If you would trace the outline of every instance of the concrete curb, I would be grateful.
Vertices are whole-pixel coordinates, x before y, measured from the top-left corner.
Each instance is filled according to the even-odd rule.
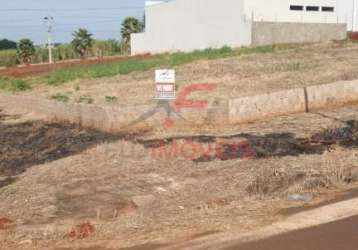
[[[199,238],[186,243],[182,243],[166,247],[160,248],[162,250],[186,249],[189,250],[214,250],[225,249],[233,246],[237,246],[244,243],[260,240],[286,233],[298,230],[310,228],[316,226],[349,218],[358,214],[358,198],[344,201],[317,208],[309,211],[302,212],[292,216],[281,222],[276,223],[258,230],[244,234],[238,236],[235,232],[220,233]]]

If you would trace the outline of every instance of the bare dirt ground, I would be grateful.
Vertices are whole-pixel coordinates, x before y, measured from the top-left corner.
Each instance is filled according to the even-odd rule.
[[[321,44],[301,45],[291,49],[265,54],[255,54],[210,61],[199,61],[176,68],[178,88],[179,92],[184,86],[195,83],[212,83],[218,86],[215,92],[206,93],[201,92],[199,97],[207,97],[223,99],[247,96],[312,85],[325,84],[341,80],[350,80],[358,78],[358,43],[348,42],[333,42]],[[94,104],[131,106],[131,105],[152,103],[154,94],[154,70],[107,78],[78,80],[58,87],[39,85],[32,91],[24,94],[40,96],[48,98],[58,94],[67,96],[70,102],[79,102],[84,97],[92,100]]]
[[[0,249],[128,249],[132,246],[142,246],[134,249],[155,249],[158,245],[187,240],[214,232],[231,230],[240,233],[270,224],[285,217],[281,210],[293,207],[313,205],[331,198],[345,190],[356,187],[358,179],[357,151],[358,141],[358,105],[330,111],[293,115],[253,124],[222,127],[174,127],[170,129],[159,128],[140,134],[121,134],[111,135],[60,123],[44,122],[31,114],[14,114],[2,110],[0,120]],[[289,201],[288,194],[305,194],[307,201]],[[217,149],[206,154],[196,148],[214,145]],[[182,149],[173,154],[173,142]]]
[[[3,109],[0,114],[0,249],[124,249],[154,249],[161,245],[186,240],[221,231],[246,232],[283,219],[287,216],[283,211],[297,207],[313,206],[331,199],[347,190],[358,187],[358,105],[334,110],[292,115],[245,125],[199,126],[191,124],[184,126],[175,125],[171,128],[159,127],[139,133],[106,134],[64,123],[46,122],[33,114],[20,114]],[[226,98],[270,92],[277,90],[358,78],[358,43],[328,43],[301,46],[296,49],[269,54],[250,55],[213,61],[202,61],[178,67],[177,72],[179,88],[192,83],[218,83],[218,89],[199,98]],[[39,86],[26,94],[49,98],[53,95],[64,94],[69,96],[71,102],[76,102],[83,96],[92,97],[95,104],[118,105],[132,105],[152,102],[153,71],[102,79],[77,81],[58,87]],[[303,194],[304,201],[292,201],[287,198],[293,194]],[[108,103],[105,96],[116,97]]]

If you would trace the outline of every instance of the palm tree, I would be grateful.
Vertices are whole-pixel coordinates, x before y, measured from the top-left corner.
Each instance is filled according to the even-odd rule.
[[[93,46],[94,40],[92,37],[92,34],[87,31],[86,29],[80,28],[79,30],[74,32],[73,35],[74,39],[71,42],[71,44],[75,52],[80,55],[81,58],[84,58],[87,53],[88,50]]]
[[[136,18],[134,17],[127,17],[122,23],[121,33],[122,37],[122,41],[123,51],[129,53],[130,51],[130,38],[132,33],[139,33],[143,31],[144,25],[143,23]]]
[[[18,44],[17,49],[17,56],[21,62],[27,65],[31,63],[31,58],[35,53],[35,47],[33,42],[29,39],[21,39]]]

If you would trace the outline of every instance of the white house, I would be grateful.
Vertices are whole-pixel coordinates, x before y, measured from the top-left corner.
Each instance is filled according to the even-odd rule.
[[[146,20],[146,29],[144,33],[132,34],[131,42],[132,54],[148,53],[157,53],[179,51],[189,51],[211,47],[219,47],[226,46],[235,47],[276,43],[305,42],[311,42],[327,40],[340,40],[346,37],[347,26],[354,30],[355,17],[354,4],[355,0],[174,0],[170,1],[148,1],[145,8]]]

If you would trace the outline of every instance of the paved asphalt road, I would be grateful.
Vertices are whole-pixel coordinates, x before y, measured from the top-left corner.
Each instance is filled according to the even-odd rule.
[[[358,250],[358,215],[347,219],[342,220],[302,230],[295,231],[255,242],[251,242],[240,244],[232,242],[232,246],[224,248],[218,248],[222,250]]]

